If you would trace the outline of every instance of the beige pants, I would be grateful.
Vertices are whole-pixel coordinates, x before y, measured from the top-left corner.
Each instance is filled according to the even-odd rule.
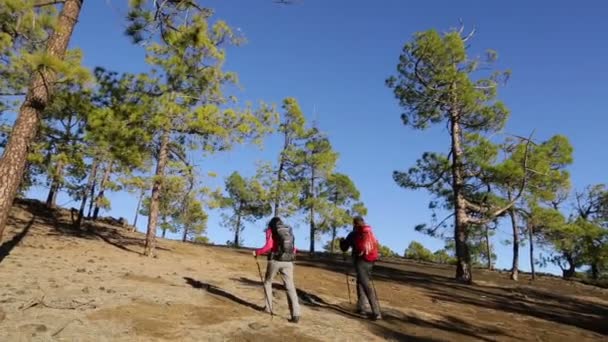
[[[267,310],[272,310],[273,295],[272,294],[272,283],[275,276],[279,273],[281,274],[288,297],[288,303],[292,317],[300,317],[300,308],[296,290],[294,283],[293,270],[294,272],[294,266],[293,262],[270,260],[267,265],[266,277],[264,283],[266,289],[266,293],[268,296],[266,306]]]

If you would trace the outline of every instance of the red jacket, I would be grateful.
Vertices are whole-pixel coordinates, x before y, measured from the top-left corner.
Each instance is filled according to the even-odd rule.
[[[260,249],[256,249],[256,255],[263,255],[267,254],[271,252],[277,252],[278,250],[278,245],[273,238],[272,230],[268,227],[266,230],[266,241],[265,245],[261,248]],[[294,254],[298,252],[295,246],[294,245]]]

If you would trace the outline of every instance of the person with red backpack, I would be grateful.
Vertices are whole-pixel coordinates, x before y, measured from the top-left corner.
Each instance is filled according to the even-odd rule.
[[[288,303],[290,308],[291,316],[290,323],[298,323],[300,318],[300,308],[293,276],[295,255],[297,251],[295,247],[295,239],[291,228],[283,223],[279,217],[275,217],[270,220],[266,234],[266,243],[264,247],[253,251],[253,255],[257,258],[258,255],[268,255],[268,261],[264,284],[264,289],[267,302],[266,305],[266,310],[272,314],[272,305],[273,301],[272,290],[272,282],[277,273],[281,273],[288,296]]]
[[[352,247],[352,255],[357,276],[357,294],[358,298],[357,305],[357,313],[362,314],[366,314],[366,307],[368,303],[372,311],[371,320],[380,320],[382,317],[375,289],[371,281],[372,270],[375,262],[378,258],[378,243],[372,231],[371,226],[367,225],[362,217],[358,216],[353,219],[353,231],[344,238],[340,238],[340,249],[345,252]]]

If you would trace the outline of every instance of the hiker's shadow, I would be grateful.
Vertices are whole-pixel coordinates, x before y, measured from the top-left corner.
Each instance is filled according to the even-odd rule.
[[[336,304],[332,304],[327,302],[318,296],[314,294],[298,288],[296,288],[297,295],[301,305],[305,305],[316,311],[317,310],[325,309],[333,311],[343,316],[351,318],[362,318],[362,317]],[[249,286],[255,286],[262,287],[262,282],[243,277],[238,278],[232,278],[231,280],[237,281]],[[277,290],[285,290],[285,286],[281,284],[273,283],[272,289]]]
[[[187,284],[196,289],[202,290],[214,295],[222,297],[232,301],[238,304],[248,307],[261,312],[265,312],[265,308],[261,306],[251,303],[215,286],[210,284],[199,281],[189,277],[183,277]]]

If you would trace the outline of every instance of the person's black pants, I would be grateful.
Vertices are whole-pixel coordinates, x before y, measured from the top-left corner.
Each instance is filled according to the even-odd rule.
[[[377,297],[371,282],[372,270],[374,263],[361,260],[355,260],[355,267],[357,275],[357,297],[358,295],[357,307],[359,311],[364,312],[367,305],[371,306],[372,313],[375,315],[381,315]]]

